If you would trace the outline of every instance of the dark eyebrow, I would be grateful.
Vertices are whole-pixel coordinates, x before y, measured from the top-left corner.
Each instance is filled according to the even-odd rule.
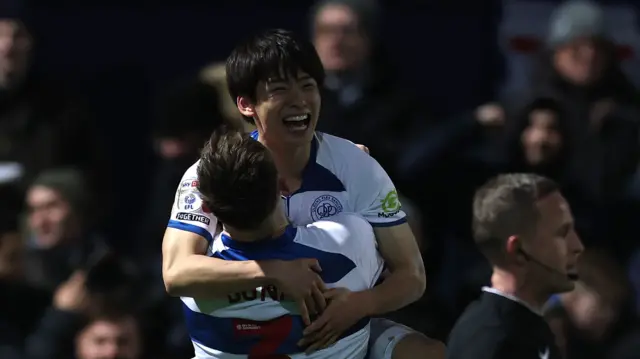
[[[305,74],[301,76],[296,80],[300,81],[309,80],[313,78],[310,75],[306,74]]]

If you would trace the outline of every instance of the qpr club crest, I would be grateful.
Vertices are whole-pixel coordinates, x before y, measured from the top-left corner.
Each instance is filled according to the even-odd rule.
[[[315,200],[311,205],[310,214],[313,220],[315,221],[330,217],[335,215],[343,211],[343,207],[339,200],[335,197],[331,195],[322,195]]]

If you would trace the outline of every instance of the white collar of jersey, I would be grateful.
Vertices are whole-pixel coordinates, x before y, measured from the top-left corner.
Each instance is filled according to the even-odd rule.
[[[314,132],[314,137],[313,135],[312,143],[317,145],[319,143],[320,141],[320,137],[319,137],[317,132]],[[258,140],[258,138],[259,134],[257,130],[253,130],[250,134],[250,135],[254,140]],[[312,156],[310,157],[314,158],[314,150],[314,146],[312,146]],[[316,147],[315,149],[317,149],[317,146]]]
[[[309,163],[315,163],[316,161],[319,144],[321,142],[317,132],[314,132],[313,137],[312,141],[311,139],[312,144],[310,154]],[[254,140],[258,140],[258,138],[259,134],[257,130],[253,130],[250,134],[250,135]],[[309,166],[309,164],[306,165]]]
[[[503,297],[520,304],[535,314],[539,316],[543,315],[541,311],[534,308],[530,305],[518,298],[512,295],[506,293],[494,288],[488,287],[484,287],[483,286],[482,291],[494,294]]]
[[[289,224],[281,235],[277,237],[266,238],[248,242],[233,240],[227,233],[223,232],[220,236],[221,241],[226,247],[249,252],[250,251],[255,252],[265,250],[272,250],[281,246],[285,246],[293,241],[297,234],[297,228],[290,224]]]
[[[317,158],[321,140],[322,137],[318,135],[318,132],[314,132],[314,135],[311,141],[311,145],[310,154],[308,161],[303,170],[302,175],[302,187],[295,193],[308,190],[310,190],[305,187],[305,183],[314,182],[312,177],[316,177],[317,173],[314,172],[313,169],[317,168]],[[255,130],[250,133],[250,135],[254,140],[258,140],[259,135],[257,130]],[[340,181],[340,187],[344,186]],[[323,190],[327,190],[324,187]],[[313,190],[318,190],[314,188]]]

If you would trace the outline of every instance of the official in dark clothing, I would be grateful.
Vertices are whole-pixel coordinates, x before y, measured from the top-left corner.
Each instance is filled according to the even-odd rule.
[[[541,309],[551,295],[573,290],[577,274],[576,266],[578,257],[584,248],[574,229],[572,215],[569,206],[553,181],[534,174],[507,174],[496,177],[480,188],[474,198],[473,210],[474,214],[473,228],[476,244],[493,266],[492,287],[483,289],[482,297],[468,308],[459,319],[449,337],[447,359],[498,359],[507,358],[530,359],[560,359],[561,355],[551,331],[541,314]]]

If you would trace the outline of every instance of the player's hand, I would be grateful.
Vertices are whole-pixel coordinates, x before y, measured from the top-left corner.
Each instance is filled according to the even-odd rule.
[[[361,144],[357,144],[356,146],[368,154],[370,154],[370,152],[368,148],[369,147],[365,147],[367,146]]]
[[[323,293],[328,303],[328,305],[323,314],[304,330],[303,335],[303,339],[298,342],[299,347],[306,348],[305,352],[308,354],[318,350],[323,349],[335,343],[344,331],[348,329],[355,324],[366,315],[363,310],[362,302],[360,304],[356,293],[352,292],[345,288],[333,288]]]
[[[320,314],[325,310],[326,304],[326,300],[322,293],[327,290],[319,274],[322,270],[316,259],[298,259],[289,261],[278,261],[277,267],[273,272],[273,276],[276,280],[276,285],[285,295],[298,303],[300,314],[305,324],[310,325],[312,316],[314,317]]]

